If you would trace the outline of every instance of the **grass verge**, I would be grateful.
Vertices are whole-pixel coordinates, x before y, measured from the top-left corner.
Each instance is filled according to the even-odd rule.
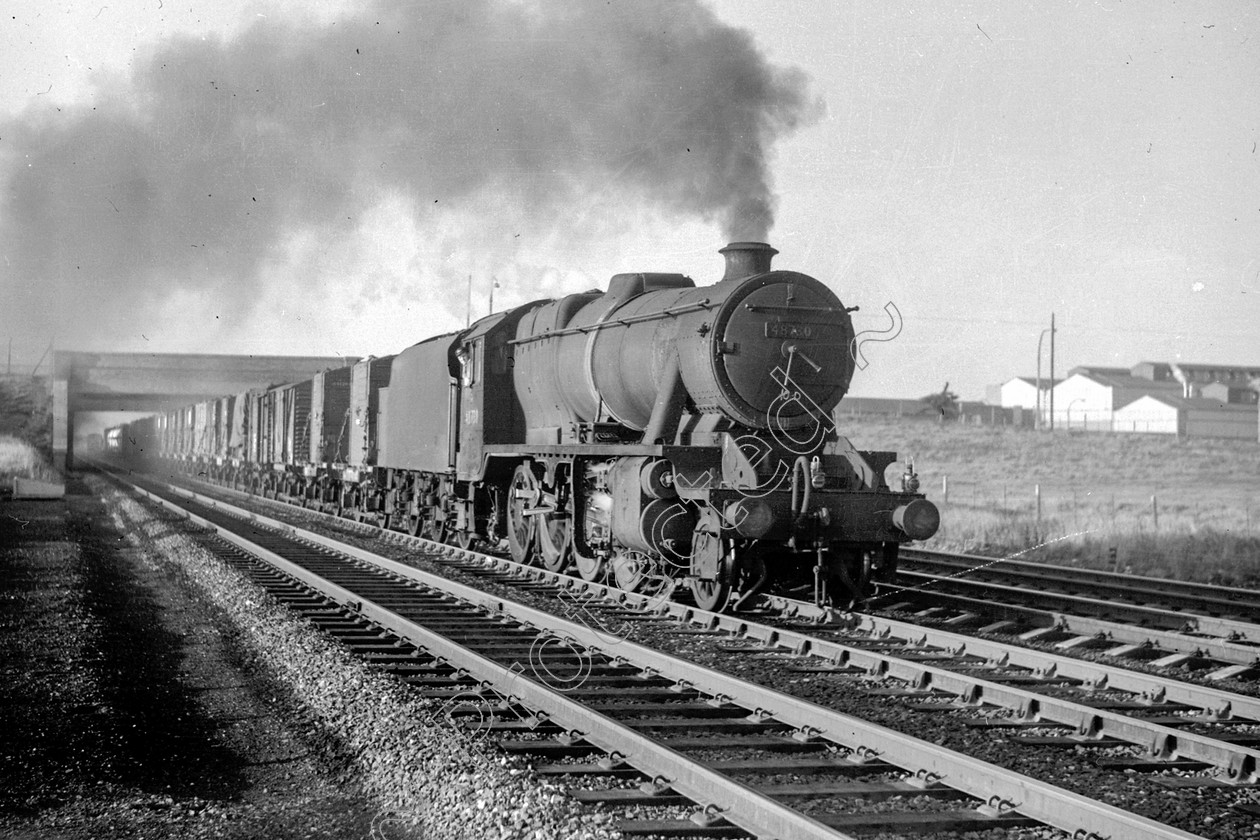
[[[941,532],[922,547],[995,556],[1018,555],[1023,559],[1132,572],[1136,574],[1260,587],[1260,443],[1133,434],[1038,432],[1023,429],[861,417],[844,419],[842,431],[861,449],[897,450],[902,460],[888,472],[899,476],[906,459],[913,458],[927,496],[942,509]]]

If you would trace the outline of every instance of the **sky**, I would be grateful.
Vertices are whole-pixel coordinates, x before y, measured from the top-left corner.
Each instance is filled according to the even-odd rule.
[[[50,4],[9,0],[0,23],[0,340],[12,339],[14,363],[33,365],[45,349],[382,356],[464,324],[466,317],[511,306],[597,287],[619,271],[680,271],[707,285],[722,276],[718,249],[733,238],[764,238],[780,251],[775,264],[820,278],[850,307],[866,339],[851,394],[916,398],[948,385],[966,399],[982,399],[985,386],[1036,372],[1038,338],[1055,315],[1057,373],[1081,364],[1129,366],[1143,359],[1260,365],[1260,4],[1249,2],[909,3],[823,0],[576,4],[555,0],[373,3],[152,0]]]

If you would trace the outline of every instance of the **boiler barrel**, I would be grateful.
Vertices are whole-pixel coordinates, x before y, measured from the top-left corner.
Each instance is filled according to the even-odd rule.
[[[671,377],[678,376],[697,411],[721,414],[745,426],[768,429],[773,423],[785,429],[812,426],[833,409],[847,390],[855,366],[849,349],[855,335],[849,313],[831,290],[815,279],[792,271],[767,271],[747,277],[728,276],[715,285],[697,288],[687,277],[669,274],[624,274],[615,276],[605,296],[573,296],[540,307],[521,320],[515,344],[516,390],[526,411],[530,442],[556,442],[565,423],[610,419],[638,432],[646,429],[658,398],[672,387]]]

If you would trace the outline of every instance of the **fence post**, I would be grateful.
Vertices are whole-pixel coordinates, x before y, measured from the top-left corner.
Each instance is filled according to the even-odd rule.
[[[942,487],[943,501],[948,503],[949,489],[948,475],[946,474],[942,476]]]
[[[1159,517],[1157,497],[1156,495],[1152,494],[1151,499],[1151,505],[1153,520],[1153,526],[1157,531],[1159,527]]]
[[[1036,506],[1036,522],[1038,539],[1040,539],[1042,514],[1042,499],[1040,486],[1038,482],[1034,487]]]

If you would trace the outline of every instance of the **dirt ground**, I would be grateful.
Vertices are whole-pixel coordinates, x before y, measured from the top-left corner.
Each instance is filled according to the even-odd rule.
[[[339,751],[288,696],[244,657],[226,620],[194,596],[190,586],[172,566],[155,562],[117,531],[104,506],[80,480],[71,479],[64,502],[3,502],[0,512],[0,838],[163,838],[168,837],[385,838],[380,815],[362,794]]]

